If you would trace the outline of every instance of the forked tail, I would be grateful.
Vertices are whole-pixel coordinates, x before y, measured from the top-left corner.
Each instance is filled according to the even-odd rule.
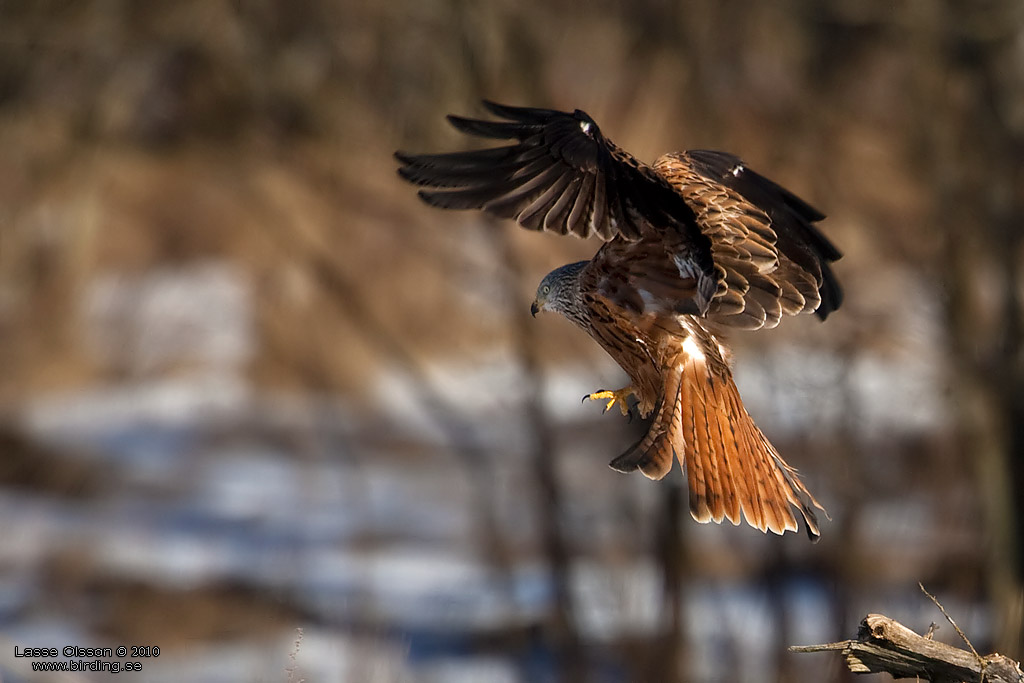
[[[639,469],[650,479],[662,479],[671,469],[675,454],[688,479],[690,513],[699,522],[729,520],[738,525],[742,517],[751,526],[779,534],[798,530],[798,522],[793,512],[793,506],[801,513],[811,540],[816,541],[820,535],[816,516],[811,505],[825,511],[799,479],[797,471],[786,463],[752,420],[743,405],[729,370],[724,365],[713,372],[708,366],[704,354],[694,348],[683,346],[674,369],[666,370],[665,392],[648,432],[636,445],[610,463],[611,468],[627,473]]]

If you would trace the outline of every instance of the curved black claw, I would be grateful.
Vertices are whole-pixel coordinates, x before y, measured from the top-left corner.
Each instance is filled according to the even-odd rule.
[[[633,398],[629,401],[628,408],[628,424],[631,424],[634,418],[642,419],[639,408],[639,400]]]

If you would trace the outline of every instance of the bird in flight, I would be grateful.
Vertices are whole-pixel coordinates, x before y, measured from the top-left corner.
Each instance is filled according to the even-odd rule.
[[[499,105],[485,100],[484,105],[499,121],[448,116],[453,127],[472,136],[511,141],[504,146],[442,154],[397,154],[401,177],[425,188],[418,195],[430,205],[450,209],[480,209],[533,230],[600,238],[604,243],[591,260],[563,265],[542,278],[531,310],[559,312],[594,338],[628,375],[630,385],[615,391],[599,390],[585,397],[618,406],[625,416],[631,403],[644,418],[654,416],[643,438],[609,464],[624,474],[638,470],[651,479],[663,479],[677,458],[688,480],[690,514],[699,522],[745,521],[754,527],[779,534],[798,529],[797,509],[813,541],[821,535],[813,506],[825,511],[748,415],[734,382],[726,336],[732,330],[774,328],[784,316],[813,311],[823,320],[841,305],[843,294],[829,264],[842,255],[814,224],[825,216],[786,189],[748,168],[738,157],[719,151],[694,150],[664,154],[650,166],[612,143],[586,113]]]

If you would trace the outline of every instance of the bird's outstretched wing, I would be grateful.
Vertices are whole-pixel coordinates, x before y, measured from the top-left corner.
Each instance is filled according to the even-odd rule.
[[[695,260],[710,272],[710,244],[696,225],[693,213],[682,197],[660,175],[604,137],[595,122],[580,109],[571,114],[553,110],[505,106],[485,101],[484,106],[503,121],[488,121],[451,116],[447,119],[460,131],[482,137],[518,141],[508,146],[456,153],[416,155],[399,152],[395,155],[402,164],[399,175],[413,183],[437,189],[422,190],[419,195],[427,202],[438,207],[456,209],[482,209],[500,217],[513,218],[526,228],[587,237],[594,234],[606,241],[619,237],[629,241],[639,240],[652,230],[673,229],[686,237]]]
[[[783,314],[791,315],[813,310],[823,319],[842,304],[842,292],[829,264],[841,257],[840,253],[813,224],[825,216],[786,189],[750,169],[736,156],[718,151],[692,150],[664,155],[654,166],[685,198],[695,212],[698,224],[711,241],[714,261],[718,269],[718,289],[706,315],[713,322],[724,326],[751,329],[777,326]]]

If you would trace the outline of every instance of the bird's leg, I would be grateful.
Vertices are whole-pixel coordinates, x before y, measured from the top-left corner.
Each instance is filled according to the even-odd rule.
[[[630,416],[630,408],[628,399],[630,395],[634,394],[633,386],[628,386],[621,389],[613,391],[607,390],[600,390],[584,396],[582,400],[608,400],[603,412],[608,412],[617,402],[623,416]]]

